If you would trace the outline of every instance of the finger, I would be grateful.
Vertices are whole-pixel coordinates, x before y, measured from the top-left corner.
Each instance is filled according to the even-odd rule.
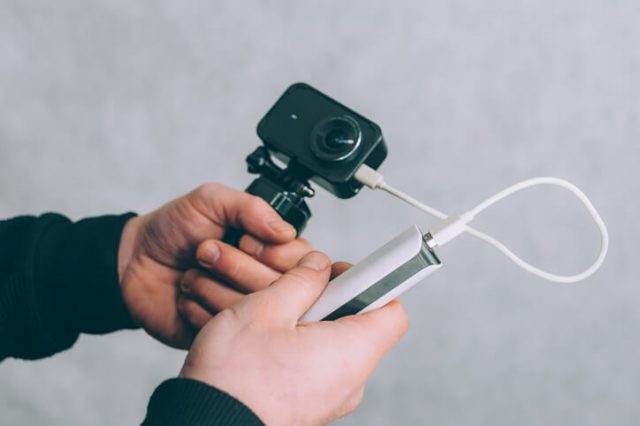
[[[258,314],[262,313],[262,309],[267,309],[265,321],[282,321],[292,326],[296,325],[299,319],[311,306],[315,302],[326,287],[330,273],[329,260],[322,252],[312,252],[302,258],[298,265],[283,275],[266,289],[253,295],[247,296],[247,300],[251,300],[251,303],[262,304],[262,306],[245,306],[250,310],[255,310]]]
[[[333,279],[345,272],[346,270],[350,269],[353,265],[347,262],[346,262],[338,261],[340,262],[336,262],[332,265],[332,269],[330,279]]]
[[[202,185],[187,196],[196,208],[214,222],[224,227],[240,228],[264,241],[274,243],[283,243],[293,240],[297,234],[295,228],[281,218],[275,210],[265,201],[259,197],[232,189],[222,185],[210,183]]]
[[[181,290],[187,297],[196,301],[205,309],[212,313],[221,311],[233,305],[242,299],[243,294],[213,279],[202,271],[193,269],[187,271],[183,276],[181,283]]]
[[[177,308],[180,314],[194,329],[195,331],[199,331],[213,316],[217,312],[211,312],[202,307],[199,303],[194,300],[189,298],[183,294],[178,296]]]
[[[214,273],[221,278],[237,289],[246,293],[257,291],[267,287],[274,281],[279,278],[281,274],[240,250],[223,242],[214,240],[207,240],[199,245],[196,251],[196,256],[201,266]]]
[[[360,328],[355,335],[361,336],[363,340],[371,344],[372,348],[371,354],[376,354],[380,357],[398,342],[405,333],[408,327],[408,318],[406,313],[399,300],[395,299],[382,307],[366,313],[344,317],[337,320],[336,321]]]
[[[295,266],[302,257],[314,249],[309,242],[302,238],[298,238],[292,241],[281,244],[266,244],[251,235],[245,235],[240,239],[239,246],[240,249],[262,263],[278,271],[283,272],[287,271]]]

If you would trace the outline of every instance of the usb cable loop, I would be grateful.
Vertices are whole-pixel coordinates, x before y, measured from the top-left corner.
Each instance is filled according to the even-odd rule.
[[[571,183],[563,179],[552,177],[536,177],[522,181],[510,186],[490,197],[465,213],[449,215],[423,203],[386,183],[383,175],[366,165],[362,165],[356,172],[354,177],[359,182],[372,189],[380,189],[406,202],[414,207],[442,220],[431,229],[427,235],[427,243],[432,247],[441,246],[465,232],[487,243],[500,251],[512,261],[523,269],[532,274],[547,280],[560,283],[572,283],[584,280],[597,271],[602,264],[607,254],[609,243],[609,237],[606,225],[589,199],[581,190]],[[594,262],[582,272],[571,275],[558,275],[540,269],[523,260],[502,243],[489,235],[468,225],[477,215],[492,205],[516,192],[538,185],[552,185],[561,187],[573,193],[582,203],[597,226],[600,233],[600,251]]]

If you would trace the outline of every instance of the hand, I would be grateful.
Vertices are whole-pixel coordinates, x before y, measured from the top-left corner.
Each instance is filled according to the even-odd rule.
[[[361,401],[365,383],[384,353],[390,349],[406,331],[409,322],[399,301],[393,301],[381,308],[361,315],[344,317],[334,321],[298,324],[299,319],[317,299],[326,286],[329,278],[329,261],[322,253],[313,252],[303,257],[298,265],[265,289],[244,297],[236,304],[216,315],[198,334],[187,357],[180,375],[207,383],[232,395],[252,409],[265,423],[277,425],[322,424],[351,413]]]
[[[219,276],[218,288],[228,285],[242,291],[251,291],[253,287],[245,285],[249,279],[266,276],[277,277],[282,268],[291,267],[302,255],[310,250],[309,244],[301,239],[295,239],[295,229],[283,220],[264,200],[246,193],[233,190],[218,184],[206,184],[151,213],[128,220],[123,230],[119,251],[119,276],[123,298],[133,320],[158,340],[177,348],[188,348],[196,332],[190,322],[179,314],[177,307],[180,298],[178,287],[188,269],[197,267],[196,250],[201,263],[211,262],[215,247],[220,247],[220,256],[212,266]],[[240,250],[216,240],[221,239],[229,227],[242,228],[247,232],[240,241]],[[264,280],[254,282],[264,286]]]
[[[201,269],[190,269],[183,274],[178,297],[178,311],[197,331],[205,326],[215,314],[224,310],[239,302],[246,294],[264,289],[281,277],[283,272],[293,268],[304,255],[312,251],[312,246],[305,240],[300,238],[291,243],[277,246],[266,246],[257,254],[241,244],[241,248],[249,253],[254,253],[255,259],[262,263],[255,265],[255,261],[244,253],[236,253],[237,249],[216,241],[206,241],[197,248],[197,257],[202,267],[209,270],[209,274]],[[344,262],[337,262],[332,265],[331,280],[350,268],[351,264]],[[218,252],[214,260],[209,254],[213,252]],[[226,285],[225,282],[232,282],[232,286]],[[222,277],[222,281],[215,278]]]

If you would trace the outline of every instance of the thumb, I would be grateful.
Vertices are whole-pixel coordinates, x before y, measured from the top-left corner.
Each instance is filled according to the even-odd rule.
[[[324,254],[319,252],[311,252],[303,257],[296,266],[284,274],[269,287],[259,292],[261,296],[255,300],[268,301],[268,305],[278,314],[278,318],[283,320],[288,324],[295,326],[300,318],[315,302],[327,286],[331,270],[329,258]]]
[[[376,353],[380,357],[395,345],[407,331],[409,322],[408,317],[402,305],[397,298],[382,307],[366,313],[344,317],[335,321],[357,329],[356,335],[361,336],[363,340],[371,343],[374,348],[372,353]]]
[[[205,184],[190,193],[188,197],[194,205],[198,206],[198,210],[202,212],[213,222],[223,226],[228,226],[242,229],[263,241],[274,243],[283,243],[293,240],[296,236],[296,231],[294,227],[282,219],[276,211],[265,201],[259,197],[229,188],[223,185],[215,184]]]

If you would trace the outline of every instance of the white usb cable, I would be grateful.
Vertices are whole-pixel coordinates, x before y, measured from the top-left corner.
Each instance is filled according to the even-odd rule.
[[[587,278],[597,271],[605,259],[609,243],[608,231],[604,222],[593,205],[585,194],[573,184],[565,180],[553,177],[538,177],[525,180],[511,186],[490,197],[470,210],[460,215],[448,215],[419,201],[405,193],[385,183],[384,176],[366,165],[362,165],[354,176],[357,181],[372,189],[380,189],[431,215],[443,220],[433,228],[430,232],[434,245],[442,246],[459,235],[465,232],[489,244],[499,250],[520,267],[532,274],[553,282],[566,283],[578,282]],[[601,242],[599,254],[593,263],[586,269],[578,274],[570,275],[556,275],[540,269],[523,260],[499,241],[488,235],[467,225],[475,216],[497,202],[521,190],[538,185],[552,185],[561,187],[573,193],[582,203],[596,224],[600,232]]]

